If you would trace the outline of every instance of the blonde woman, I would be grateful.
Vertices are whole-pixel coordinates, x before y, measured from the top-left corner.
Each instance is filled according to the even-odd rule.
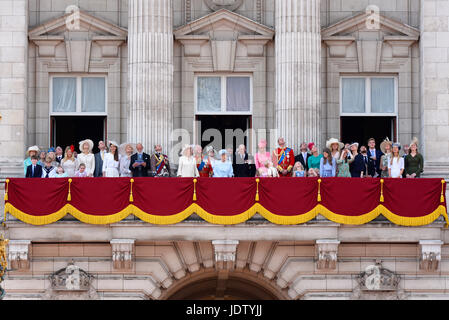
[[[132,173],[130,169],[131,157],[134,152],[134,148],[133,144],[129,143],[125,143],[125,144],[120,145],[119,150],[120,159],[119,160],[119,167],[120,177],[133,177]]]
[[[179,159],[179,162],[177,176],[180,177],[199,177],[199,173],[197,167],[196,160],[193,154],[192,146],[188,145],[185,145],[182,150],[182,155]]]
[[[89,139],[85,139],[87,140],[84,140],[79,143],[79,147],[81,152],[77,157],[77,171],[79,168],[80,163],[84,163],[86,168],[85,170],[87,174],[88,177],[93,177],[95,168],[95,158],[93,153],[92,152],[94,145],[93,141]]]
[[[120,158],[118,148],[119,147],[117,143],[113,141],[109,141],[109,153],[106,153],[104,157],[102,170],[103,172],[103,177],[119,177],[119,162]]]
[[[70,147],[68,146],[67,146],[64,153],[64,157],[61,161],[61,165],[68,177],[72,177],[75,175],[76,167],[77,165],[76,160]]]
[[[341,150],[344,146],[344,144],[337,139],[335,138],[331,138],[326,142],[326,146],[329,150],[330,148],[332,158],[336,160],[334,161],[338,161],[340,158],[340,152]]]
[[[392,153],[391,158],[388,164],[389,176],[389,177],[394,178],[402,178],[402,176],[404,169],[404,158],[400,156],[399,152],[401,147],[399,143],[394,143],[392,146]]]

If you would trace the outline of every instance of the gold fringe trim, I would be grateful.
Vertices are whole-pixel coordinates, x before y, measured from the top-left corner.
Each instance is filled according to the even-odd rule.
[[[178,223],[188,218],[191,214],[196,213],[203,219],[211,224],[230,225],[243,223],[248,220],[257,213],[261,214],[267,220],[275,224],[282,225],[295,225],[304,223],[313,219],[319,214],[336,223],[344,224],[359,225],[367,223],[378,217],[380,214],[384,215],[387,219],[397,225],[406,226],[420,226],[429,224],[436,220],[439,216],[443,215],[446,222],[446,228],[449,224],[449,220],[445,206],[441,205],[433,212],[425,216],[419,217],[402,217],[395,214],[390,211],[383,205],[378,206],[370,212],[366,214],[358,216],[347,216],[336,214],[319,204],[310,211],[300,215],[290,216],[277,215],[264,208],[261,204],[257,203],[243,213],[229,216],[221,216],[212,214],[206,211],[195,203],[179,213],[168,216],[161,216],[147,213],[135,206],[131,204],[121,211],[115,214],[104,216],[98,216],[86,214],[80,211],[70,204],[66,204],[63,208],[51,214],[43,216],[35,216],[27,214],[14,207],[11,203],[5,203],[5,217],[8,212],[18,219],[26,223],[34,225],[44,225],[53,223],[61,219],[68,213],[80,221],[89,224],[100,225],[116,223],[133,214],[141,220],[152,224],[161,225],[168,225]]]

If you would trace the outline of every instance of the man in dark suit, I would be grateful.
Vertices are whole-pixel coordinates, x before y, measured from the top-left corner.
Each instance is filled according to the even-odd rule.
[[[107,152],[105,143],[103,142],[105,141],[99,141],[98,146],[98,147],[100,151],[94,155],[95,159],[95,164],[94,177],[101,177],[104,175],[103,174],[102,170],[104,157]]]
[[[372,177],[380,177],[381,174],[380,163],[381,156],[383,155],[382,151],[376,149],[376,145],[375,140],[374,138],[370,138],[368,141],[368,147],[367,153],[370,161],[368,163],[368,175]]]
[[[302,165],[306,173],[307,171],[308,173],[308,157],[312,155],[311,154],[307,152],[308,148],[306,143],[302,142],[300,146],[300,152],[299,154],[295,156],[295,163],[299,161]]]
[[[32,164],[27,167],[26,178],[41,178],[42,176],[42,166],[41,166],[37,164],[38,160],[38,157],[35,155],[31,157],[31,160]]]
[[[59,146],[57,146],[55,150],[56,151],[56,155],[55,160],[59,165],[64,157],[63,151],[61,147]]]
[[[239,146],[238,150],[233,156],[233,167],[234,177],[250,177],[255,175],[251,175],[253,172],[249,159],[248,153],[246,152],[246,148],[243,144]]]
[[[136,145],[137,153],[131,156],[130,164],[129,169],[133,174],[133,177],[148,177],[148,170],[150,170],[150,156],[147,154],[143,152],[143,146],[140,142]]]

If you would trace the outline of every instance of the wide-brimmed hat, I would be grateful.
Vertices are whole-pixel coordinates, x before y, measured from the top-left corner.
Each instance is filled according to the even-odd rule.
[[[108,143],[108,146],[114,145],[118,148],[117,149],[119,148],[119,144],[115,141],[114,140],[110,140]]]
[[[358,150],[359,146],[359,143],[358,142],[354,142],[350,144],[349,148],[350,148],[354,145],[356,145]]]
[[[89,148],[89,152],[91,152],[94,146],[94,144],[92,140],[90,139],[86,139],[79,142],[79,149],[81,152],[82,154],[83,150],[83,145],[86,143],[88,143]]]
[[[393,142],[389,140],[388,136],[380,145],[380,149],[385,155],[386,149],[386,145],[388,145],[392,146]]]
[[[344,146],[344,143],[340,142],[339,141],[338,139],[334,138],[330,138],[326,143],[326,147],[330,149],[333,144],[338,144],[339,148],[340,151]]]
[[[126,155],[126,149],[128,145],[133,149],[132,153],[134,153],[134,150],[136,150],[136,144],[134,143],[125,143],[121,144],[118,148],[119,154],[124,155]]]
[[[412,141],[410,142],[409,146],[414,145],[412,144],[416,145],[417,149],[418,148],[418,144],[419,142],[417,138],[418,137],[414,137]]]
[[[31,151],[35,151],[37,153],[40,151],[38,147],[39,146],[34,145],[36,146],[33,146],[29,147],[26,153],[27,156],[29,156],[29,152]]]

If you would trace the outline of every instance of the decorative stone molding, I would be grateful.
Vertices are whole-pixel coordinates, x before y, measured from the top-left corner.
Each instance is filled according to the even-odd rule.
[[[8,259],[10,264],[10,268],[14,270],[28,270],[30,267],[30,250],[31,240],[10,240],[8,248]]]
[[[355,37],[349,36],[341,36],[337,37],[334,37],[326,39],[322,39],[328,47],[329,49],[329,57],[336,58],[342,58],[346,57],[347,52],[347,48],[355,41]]]
[[[112,255],[113,265],[114,269],[124,270],[132,270],[133,266],[133,258],[134,246],[135,240],[131,239],[113,239],[110,241],[112,248]]]
[[[221,270],[227,269],[228,270],[234,269],[235,266],[237,247],[240,241],[236,240],[213,240],[212,243],[214,249],[215,257],[215,265],[216,269]]]
[[[400,280],[400,276],[389,270],[385,268],[383,268],[380,261],[376,261],[375,265],[370,265],[366,268],[364,272],[360,273],[357,279],[359,286],[361,290],[372,291],[394,291],[398,289],[399,282]]]
[[[88,273],[77,266],[76,266],[73,261],[66,266],[49,276],[50,284],[42,298],[45,300],[86,300],[99,299],[96,291],[92,286],[92,281],[94,276]]]
[[[438,240],[419,240],[420,252],[420,269],[427,271],[437,271],[439,267],[439,263],[441,260],[441,247],[444,241]]]
[[[244,0],[204,0],[206,4],[211,10],[216,11],[221,9],[225,9],[230,11],[234,11],[235,10],[242,5],[243,1]]]
[[[316,248],[318,260],[317,261],[317,269],[321,270],[325,269],[329,269],[331,270],[336,269],[336,266],[338,254],[338,248],[340,241],[333,239],[325,239],[321,240],[316,240]]]
[[[232,72],[234,71],[237,42],[236,40],[211,40],[212,53],[214,70],[216,72],[226,72],[224,71]]]

